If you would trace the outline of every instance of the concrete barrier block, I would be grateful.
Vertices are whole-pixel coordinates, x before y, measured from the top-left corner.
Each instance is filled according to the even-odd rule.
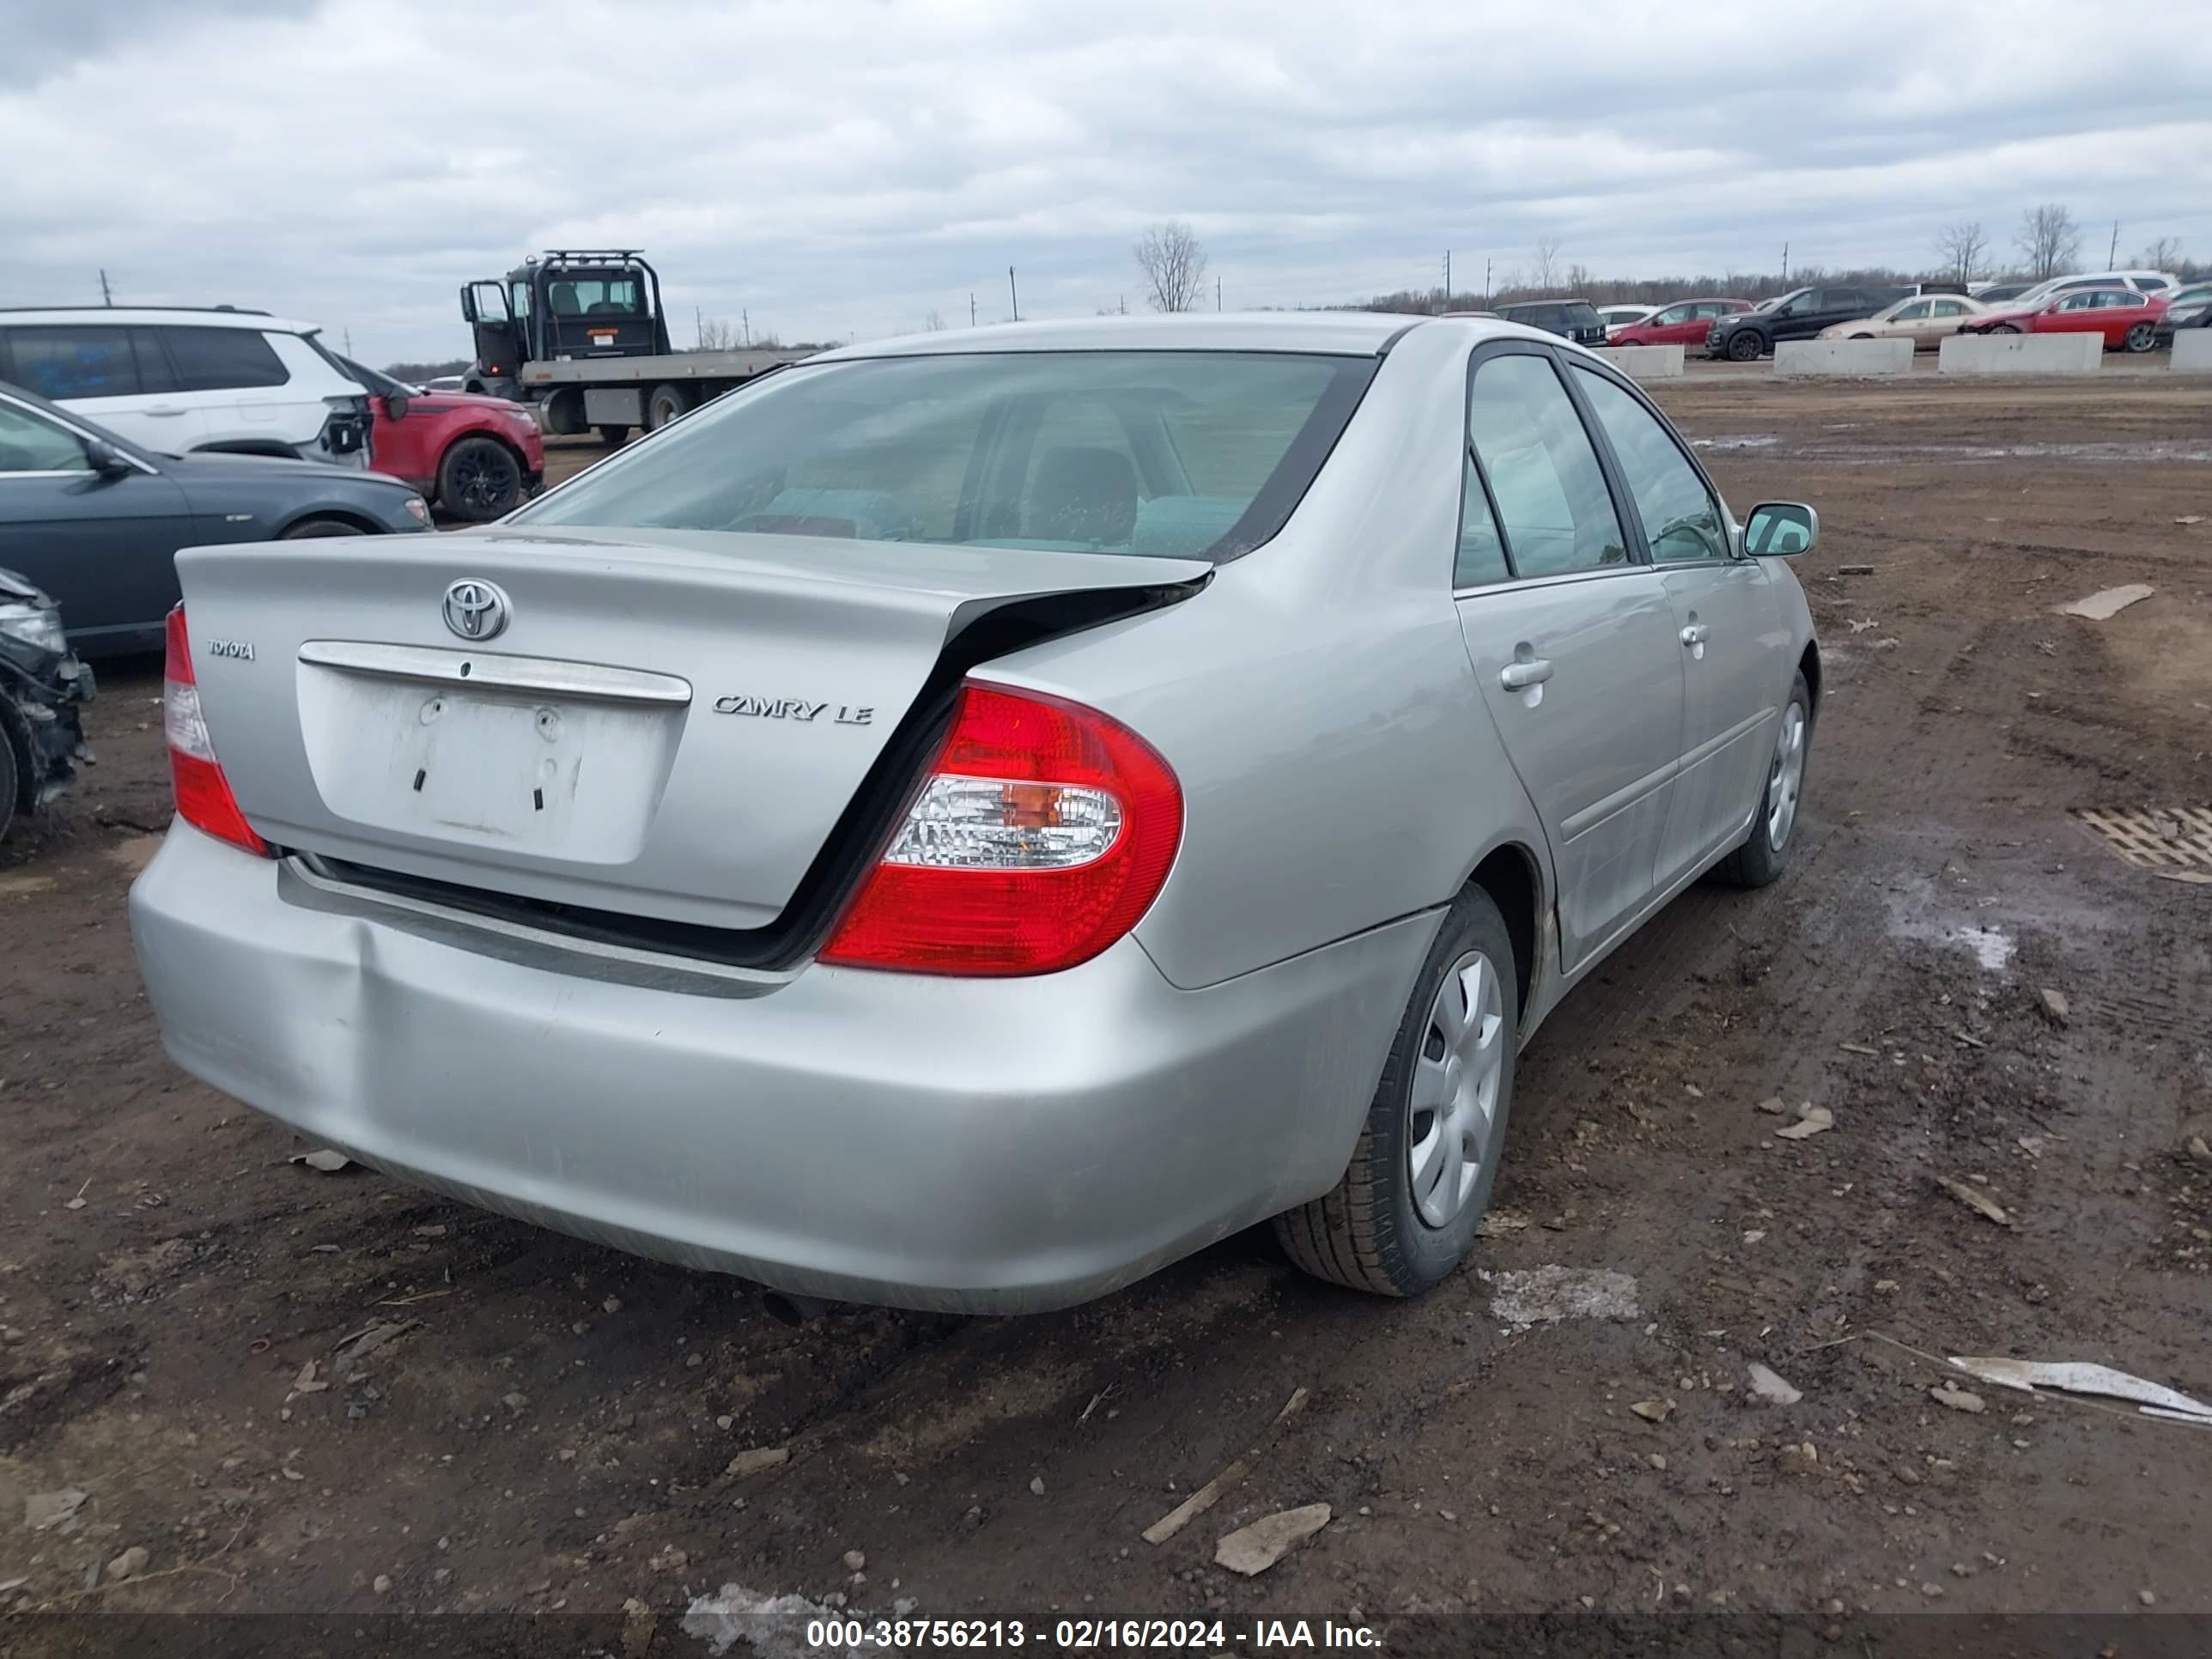
[[[1644,380],[1679,378],[1685,373],[1685,347],[1680,343],[1601,348],[1601,356],[1634,380]]]
[[[2171,368],[2175,372],[2212,373],[2212,328],[2191,327],[2179,330],[2174,333]]]
[[[1774,372],[1778,375],[1860,376],[1901,375],[1911,373],[1914,347],[1911,340],[1889,339],[1780,342],[1775,350]]]
[[[1947,374],[2004,373],[2055,374],[2095,373],[2103,356],[2103,337],[2092,333],[2028,335],[2025,334],[1954,335],[1943,338],[1939,348],[1939,371]]]

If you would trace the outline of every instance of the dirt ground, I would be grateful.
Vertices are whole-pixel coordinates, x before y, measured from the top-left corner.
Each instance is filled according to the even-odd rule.
[[[1905,1610],[2212,1613],[2212,1433],[2070,1400],[1978,1387],[1979,1413],[1936,1403],[1937,1355],[2096,1360],[2212,1398],[2212,891],[2121,863],[2074,814],[2212,805],[2212,393],[2157,378],[1820,386],[1716,371],[1660,391],[1735,504],[1802,497],[1822,511],[1824,543],[1802,565],[1829,670],[1796,869],[1762,894],[1691,890],[1573,996],[1526,1054],[1493,1224],[1466,1271],[1418,1304],[1370,1301],[1304,1280],[1255,1232],[1079,1311],[1009,1322],[844,1310],[795,1330],[769,1318],[744,1284],[651,1265],[420,1195],[360,1170],[327,1176],[292,1163],[289,1134],[187,1079],[162,1057],[130,954],[123,896],[167,814],[155,665],[110,665],[90,720],[102,760],[77,793],[0,857],[0,1609],[628,1612],[629,1653],[708,1651],[680,1623],[690,1598],[725,1586],[919,1616],[1275,1614],[1381,1621],[1414,1613],[1778,1609],[1854,1625]],[[1323,1502],[1334,1518],[1310,1544],[1254,1580],[1211,1565],[1221,1534],[1273,1510]],[[1309,1401],[1220,1503],[1161,1547],[1139,1534],[1250,1445],[1298,1389]],[[1550,1268],[1626,1274],[1593,1310],[1542,1320]],[[2054,614],[2090,592],[2136,581],[2156,592],[2103,623]],[[1827,1133],[1780,1140],[1766,1100],[1828,1108]],[[72,1521],[33,1531],[24,1500],[65,1488],[86,1494]],[[401,1332],[340,1377],[333,1351],[387,1322]],[[1802,1392],[1787,1407],[1747,1397],[1753,1360]],[[782,1466],[741,1478],[726,1466],[749,1449],[787,1449]],[[137,1579],[99,1576],[131,1547],[148,1553]]]

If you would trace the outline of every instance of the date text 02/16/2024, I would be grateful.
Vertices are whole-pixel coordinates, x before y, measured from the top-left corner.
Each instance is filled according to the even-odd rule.
[[[1064,1650],[1215,1650],[1236,1644],[1256,1650],[1377,1650],[1381,1645],[1380,1633],[1365,1626],[1301,1620],[1261,1620],[1248,1629],[1232,1629],[1220,1620],[1061,1619],[1048,1628],[1018,1620],[810,1620],[805,1633],[808,1648],[834,1653],[875,1650],[1024,1648],[1033,1644]]]

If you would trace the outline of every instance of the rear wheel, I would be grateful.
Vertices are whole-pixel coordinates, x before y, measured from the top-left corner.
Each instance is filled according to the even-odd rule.
[[[675,385],[664,383],[653,388],[646,402],[644,428],[647,432],[656,432],[680,418],[690,407],[690,399],[684,388]]]
[[[1763,355],[1763,342],[1754,331],[1744,330],[1733,334],[1727,342],[1726,351],[1729,360],[1741,362],[1754,361]]]
[[[2130,327],[2124,337],[2123,346],[2127,352],[2138,354],[2150,351],[2155,344],[2156,334],[2155,325],[2148,322],[2142,322]]]
[[[1329,1194],[1274,1218],[1275,1231],[1290,1259],[1308,1273],[1349,1287],[1397,1297],[1418,1294],[1450,1275],[1470,1248],[1494,1182],[1511,1100],[1519,1012],[1515,957],[1503,918],[1487,892],[1471,887],[1451,907],[1422,968],[1346,1173]]]
[[[357,535],[362,533],[357,526],[337,519],[324,517],[310,517],[289,526],[281,532],[279,539],[295,539]]]
[[[1984,331],[1991,334],[2017,335],[2022,331],[2018,325],[2008,324],[1998,324]]]
[[[448,513],[471,522],[483,523],[497,519],[521,502],[523,488],[522,469],[513,451],[496,440],[484,435],[462,438],[448,447],[439,464],[437,483],[439,504]]]
[[[627,441],[631,429],[628,425],[601,425],[597,428],[598,434],[604,443],[610,447],[618,447]]]
[[[1802,791],[1812,726],[1812,702],[1806,681],[1801,673],[1794,678],[1771,758],[1767,781],[1747,840],[1717,866],[1717,873],[1727,883],[1746,888],[1762,887],[1779,878],[1786,867]]]

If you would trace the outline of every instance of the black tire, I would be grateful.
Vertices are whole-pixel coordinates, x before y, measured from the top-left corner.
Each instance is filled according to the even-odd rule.
[[[358,535],[363,533],[357,526],[337,519],[324,517],[310,517],[289,526],[280,533],[279,539],[295,539]]]
[[[1351,1288],[1395,1297],[1419,1294],[1449,1276],[1466,1256],[1490,1199],[1511,1106],[1519,1012],[1514,955],[1509,932],[1493,900],[1480,888],[1469,888],[1452,905],[1423,964],[1346,1173],[1329,1194],[1274,1218],[1274,1231],[1289,1259],[1310,1274]],[[1414,1115],[1410,1104],[1416,1066],[1432,1039],[1431,1012],[1452,966],[1478,951],[1494,966],[1502,1020],[1496,1039],[1504,1050],[1493,1108],[1473,1188],[1448,1225],[1432,1226],[1417,1209],[1408,1147]]]
[[[647,396],[645,407],[644,430],[648,433],[656,432],[682,417],[691,407],[690,398],[685,389],[673,384],[665,383],[654,386]]]
[[[1995,325],[1983,332],[1989,334],[1998,334],[2018,335],[2022,331],[2017,325],[2008,324]]]
[[[1729,337],[1725,346],[1726,355],[1730,361],[1747,362],[1755,361],[1765,354],[1765,343],[1754,330],[1739,330]]]
[[[600,425],[596,428],[598,434],[605,444],[611,447],[620,447],[627,441],[631,429],[628,425]]]
[[[471,523],[484,523],[497,519],[520,504],[524,496],[523,469],[518,456],[501,441],[488,436],[465,436],[449,446],[440,460],[437,476],[438,505],[447,514]]]
[[[0,722],[0,842],[4,841],[18,811],[21,792],[21,781],[14,742],[3,722]]]
[[[1749,890],[1771,884],[1785,872],[1795,841],[1795,824],[1802,812],[1802,797],[1814,730],[1814,704],[1802,673],[1794,675],[1782,728],[1786,731],[1793,710],[1798,717],[1801,746],[1796,778],[1798,793],[1778,844],[1771,830],[1776,792],[1782,777],[1782,757],[1778,752],[1771,761],[1767,780],[1746,841],[1716,866],[1715,875],[1725,884]]]
[[[2124,336],[2123,349],[2129,353],[2140,354],[2152,350],[2156,343],[2156,330],[2154,323],[2142,322],[2131,326]]]
[[[1877,337],[1871,333],[1863,331],[1852,334],[1847,337],[1853,340],[1871,340]]]

